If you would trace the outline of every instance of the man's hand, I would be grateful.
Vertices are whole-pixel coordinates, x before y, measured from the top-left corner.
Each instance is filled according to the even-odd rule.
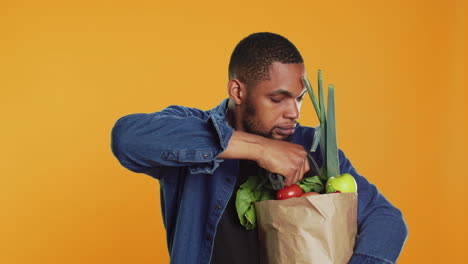
[[[307,158],[307,153],[301,145],[278,140],[271,139],[239,131],[235,131],[230,140],[227,149],[218,157],[228,159],[247,159],[256,161],[259,166],[273,173],[279,174],[285,177],[285,185],[289,186],[302,179],[304,174],[309,171],[310,167]]]
[[[294,184],[302,179],[304,174],[310,170],[307,158],[307,154],[302,145],[271,139],[265,139],[265,143],[263,145],[263,150],[260,156],[255,160],[259,166],[271,172],[279,174],[285,177],[285,185],[288,186]]]

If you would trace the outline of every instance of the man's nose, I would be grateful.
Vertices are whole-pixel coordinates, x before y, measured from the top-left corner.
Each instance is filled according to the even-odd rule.
[[[300,105],[298,102],[294,101],[294,102],[290,104],[286,112],[285,113],[284,117],[290,119],[295,120],[299,118],[300,112]]]

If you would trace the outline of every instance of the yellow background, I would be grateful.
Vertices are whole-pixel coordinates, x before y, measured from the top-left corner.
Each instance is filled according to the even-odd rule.
[[[359,172],[377,185],[387,198],[403,211],[411,233],[398,263],[464,263],[466,258],[468,183],[466,169],[466,118],[467,4],[464,0],[439,1],[374,1],[233,1],[222,3],[218,1],[23,1],[4,0],[0,4],[0,263],[167,263],[168,259],[160,211],[158,182],[150,177],[133,173],[121,167],[110,151],[110,129],[119,117],[132,113],[157,111],[171,103],[210,109],[226,96],[227,66],[231,51],[240,39],[253,32],[270,31],[283,34],[297,45],[305,60],[309,75],[314,82],[317,69],[323,69],[325,83],[334,83],[336,88],[338,141]],[[300,123],[312,126],[318,124],[308,99],[303,107]]]

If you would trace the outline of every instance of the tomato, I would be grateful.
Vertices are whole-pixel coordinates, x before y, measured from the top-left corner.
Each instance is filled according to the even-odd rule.
[[[303,193],[302,189],[296,184],[293,184],[293,185],[285,187],[284,188],[277,191],[277,199],[280,200],[288,199],[294,197],[300,197]]]
[[[305,197],[308,196],[319,195],[319,193],[315,192],[308,192],[301,195],[301,196]]]

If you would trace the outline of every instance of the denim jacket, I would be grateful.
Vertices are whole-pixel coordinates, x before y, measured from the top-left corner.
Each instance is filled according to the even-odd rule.
[[[119,119],[112,130],[112,151],[122,165],[133,172],[144,173],[159,180],[161,207],[169,254],[171,263],[177,264],[190,263],[210,263],[215,233],[220,218],[233,192],[238,172],[239,160],[217,158],[226,148],[234,130],[227,122],[227,98],[222,103],[212,110],[207,111],[179,106],[171,106],[159,112],[148,114],[132,114]],[[400,211],[387,201],[378,189],[356,171],[340,149],[339,156],[341,173],[350,173],[355,177],[358,187],[358,236],[353,256],[349,263],[356,264],[372,264],[395,263],[407,237],[407,228]],[[303,145],[305,149],[310,149],[315,129],[299,125],[294,133],[292,142]],[[314,154],[316,159],[321,162],[319,155]]]

